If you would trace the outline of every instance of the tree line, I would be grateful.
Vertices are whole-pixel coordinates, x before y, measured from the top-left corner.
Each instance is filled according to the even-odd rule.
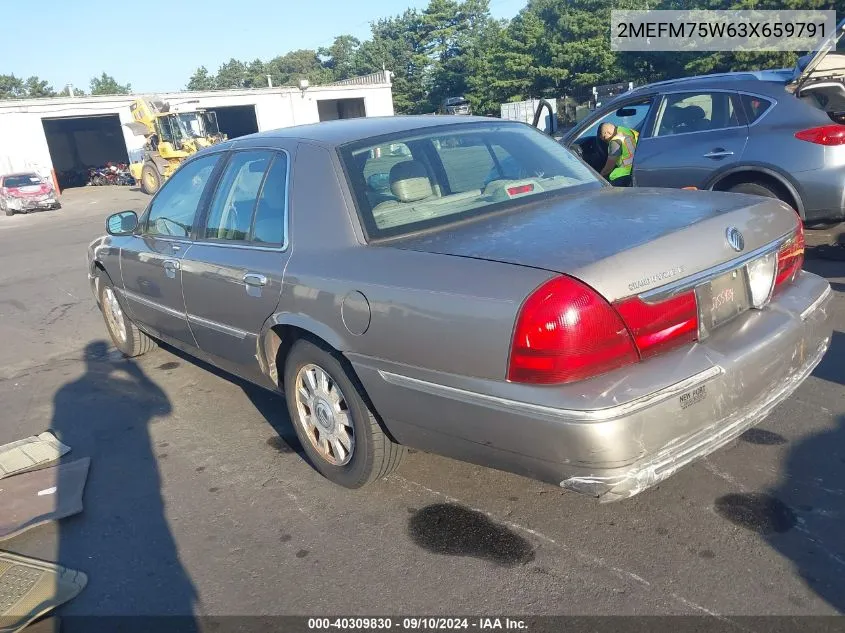
[[[0,99],[19,99],[64,96],[70,96],[70,87],[66,86],[63,90],[57,92],[47,81],[36,76],[32,76],[25,80],[12,74],[7,75],[0,75]],[[98,77],[91,78],[89,86],[91,95],[131,94],[131,84],[120,84],[111,76],[104,72]],[[73,96],[82,96],[86,94],[84,90],[73,87]]]
[[[621,53],[610,50],[611,9],[836,9],[840,15],[845,11],[845,0],[627,0],[530,0],[512,20],[494,20],[490,13],[489,0],[431,0],[424,10],[410,10],[372,22],[370,38],[362,42],[350,35],[338,35],[330,47],[293,51],[266,61],[243,62],[233,58],[213,74],[201,66],[190,79],[186,87],[195,90],[268,86],[268,75],[274,85],[295,85],[301,77],[320,84],[387,69],[394,73],[394,105],[398,113],[427,113],[435,111],[445,97],[466,95],[476,113],[497,114],[502,102],[585,94],[592,86],[621,81],[639,84],[696,74],[794,66],[797,53],[747,52],[673,52]]]
[[[412,9],[372,22],[370,37],[363,41],[347,34],[338,35],[328,47],[295,50],[268,60],[243,61],[232,58],[213,73],[205,66],[198,67],[185,86],[190,90],[203,90],[264,87],[296,84],[303,77],[313,84],[323,84],[388,69],[394,73],[394,109],[399,113],[427,113],[435,111],[446,97],[466,95],[477,114],[498,114],[501,102],[543,97],[584,96],[591,86],[621,81],[641,84],[675,77],[726,71],[789,67],[796,63],[797,53],[745,52],[671,52],[621,53],[610,50],[611,9],[833,9],[845,14],[845,0],[532,0],[511,20],[496,20],[490,14],[490,0],[431,0],[424,10]],[[0,76],[0,98],[55,95],[50,85],[36,77],[23,80],[9,75]],[[126,94],[131,85],[121,85],[104,73],[91,81],[91,94]]]

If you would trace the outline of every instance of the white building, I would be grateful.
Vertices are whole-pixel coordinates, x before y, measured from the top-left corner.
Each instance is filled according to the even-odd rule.
[[[329,85],[303,88],[287,87],[131,95],[68,97],[0,101],[0,174],[32,169],[47,177],[54,170],[62,188],[85,183],[78,180],[88,167],[97,167],[109,162],[126,162],[144,145],[144,138],[133,134],[124,124],[132,121],[129,106],[138,96],[157,97],[169,102],[173,108],[208,108],[216,111],[220,130],[232,138],[255,132],[335,119],[365,116],[390,116],[394,115],[390,72],[386,71]]]

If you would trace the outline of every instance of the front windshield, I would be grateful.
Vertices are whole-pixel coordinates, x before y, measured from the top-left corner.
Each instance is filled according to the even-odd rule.
[[[178,114],[178,119],[180,124],[180,128],[186,138],[200,138],[204,136],[203,122],[196,112],[192,112],[190,113],[182,113]]]
[[[525,124],[484,122],[431,128],[382,137],[377,142],[363,141],[341,148],[341,156],[345,163],[364,224],[370,237],[387,237],[443,225],[470,217],[474,217],[566,192],[577,186],[602,187],[602,183],[590,169],[571,153],[548,136]]]

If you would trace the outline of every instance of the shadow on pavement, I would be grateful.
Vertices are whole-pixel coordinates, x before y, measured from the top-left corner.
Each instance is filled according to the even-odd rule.
[[[160,342],[160,348],[181,359],[186,363],[194,365],[203,370],[237,386],[241,389],[256,409],[270,425],[278,436],[269,437],[266,443],[281,453],[297,453],[307,461],[307,457],[300,444],[287,411],[287,406],[283,396],[267,390],[169,345]]]
[[[773,548],[792,562],[797,572],[812,590],[840,613],[845,613],[845,593],[842,580],[845,576],[845,416],[839,416],[833,428],[800,440],[790,450],[784,464],[782,484],[770,494],[792,508],[796,516],[795,527],[783,534],[770,534],[767,538]]]
[[[165,513],[156,455],[158,451],[151,438],[150,429],[156,417],[170,414],[172,407],[166,395],[131,359],[114,360],[105,341],[89,343],[85,350],[86,372],[82,377],[61,387],[54,397],[54,414],[51,429],[60,440],[71,447],[74,458],[88,456],[92,460],[85,491],[83,514],[61,521],[57,558],[63,566],[86,571],[90,583],[81,595],[61,610],[63,630],[85,630],[87,618],[79,619],[67,616],[84,615],[184,615],[182,630],[191,632],[200,630],[193,618],[197,597],[192,581],[182,565]]]

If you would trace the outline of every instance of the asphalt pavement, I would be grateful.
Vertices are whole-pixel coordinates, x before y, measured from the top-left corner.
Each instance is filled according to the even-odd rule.
[[[845,261],[821,260],[812,246],[805,267],[829,278],[835,291],[835,337],[825,360],[799,390],[759,426],[728,447],[629,501],[604,505],[543,483],[414,451],[395,475],[365,490],[350,492],[326,481],[301,457],[282,399],[165,348],[131,361],[115,354],[85,277],[85,248],[102,230],[108,212],[142,208],[148,198],[130,188],[104,187],[66,191],[61,210],[0,219],[0,444],[51,429],[73,450],[68,457],[92,458],[82,514],[31,530],[0,545],[0,549],[51,560],[89,574],[89,585],[60,614],[350,615],[633,614],[803,615],[845,613]],[[811,244],[836,241],[835,232],[810,235]]]

